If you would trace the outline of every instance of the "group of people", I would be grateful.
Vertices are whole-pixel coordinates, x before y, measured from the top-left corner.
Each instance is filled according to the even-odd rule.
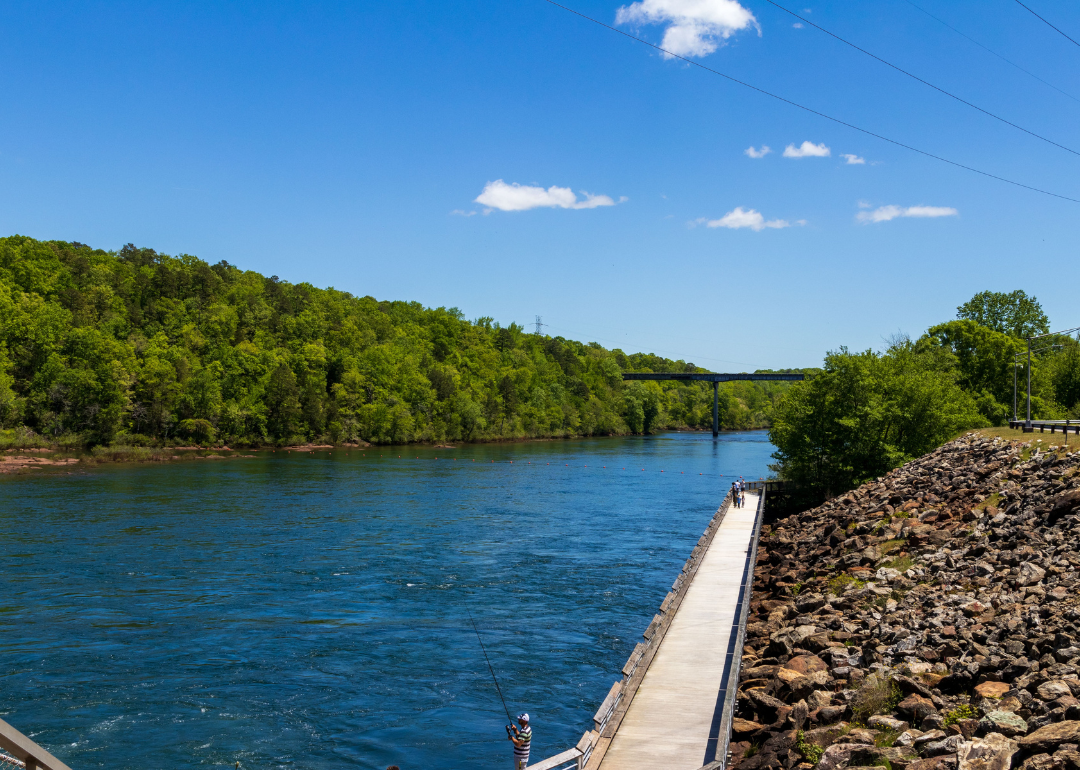
[[[733,505],[738,508],[744,507],[745,503],[744,479],[740,476],[737,480],[732,482],[731,493]]]

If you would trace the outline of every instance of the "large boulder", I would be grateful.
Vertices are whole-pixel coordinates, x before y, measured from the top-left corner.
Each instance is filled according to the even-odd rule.
[[[979,722],[978,731],[988,734],[998,733],[1008,736],[1018,736],[1025,735],[1028,730],[1028,724],[1023,718],[1014,713],[1006,711],[989,711]]]
[[[1019,740],[1019,744],[1022,749],[1031,753],[1054,751],[1060,744],[1080,744],[1080,721],[1070,720],[1044,726]]]
[[[1018,750],[1018,744],[1004,735],[997,733],[991,733],[983,738],[965,742],[960,745],[957,750],[958,770],[1009,770],[1013,754]]]
[[[1012,687],[1008,683],[987,681],[980,684],[975,687],[975,691],[979,696],[987,698],[1000,698],[1007,694]]]

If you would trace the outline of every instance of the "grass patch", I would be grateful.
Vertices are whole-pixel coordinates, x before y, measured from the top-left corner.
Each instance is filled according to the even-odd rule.
[[[986,498],[983,502],[978,504],[975,508],[975,510],[983,510],[991,506],[996,508],[1000,502],[1001,496],[999,492],[994,492]]]
[[[890,713],[901,700],[902,694],[898,687],[890,680],[875,674],[868,677],[859,688],[851,702],[851,707],[855,720],[864,724],[871,716]]]
[[[746,759],[751,757],[755,755],[759,752],[761,747],[760,743],[756,742],[752,742],[750,746],[745,753],[743,758]]]
[[[795,747],[796,751],[805,759],[812,764],[817,764],[820,760],[824,752],[822,747],[810,742],[806,742],[803,730],[799,730],[796,734]]]
[[[835,576],[829,580],[826,587],[828,592],[833,594],[839,596],[849,587],[862,588],[865,584],[865,582],[857,579],[847,573],[842,573]]]
[[[878,546],[880,553],[884,556],[898,550],[907,544],[906,539],[892,539],[886,541]]]
[[[888,748],[892,747],[899,736],[900,732],[890,729],[886,729],[881,732],[874,740],[875,747],[882,748]]]
[[[1041,447],[1064,447],[1077,448],[1080,444],[1075,434],[1066,435],[1061,433],[1025,433],[1018,429],[1012,429],[1005,426],[981,429],[975,432],[979,435],[994,438],[999,438],[1034,443],[1036,439],[1042,439]],[[1027,460],[1031,453],[1031,448],[1029,447],[1024,450],[1023,460]],[[1076,424],[1080,424],[1079,419]]]
[[[52,446],[52,442],[26,428],[19,428],[0,431],[0,450],[15,449],[47,449]]]
[[[797,597],[801,591],[804,585],[803,581],[799,581],[794,584],[791,589],[791,593],[793,597]]]
[[[91,451],[91,458],[98,462],[161,462],[170,459],[172,453],[168,450],[143,447],[117,446],[96,446]]]
[[[945,728],[965,719],[973,719],[978,717],[978,710],[973,706],[969,704],[964,704],[946,713],[944,717]]]
[[[913,558],[907,555],[903,555],[879,565],[880,567],[899,570],[899,572],[903,573],[912,568],[915,563]]]
[[[905,519],[912,518],[912,513],[909,511],[900,511],[893,514],[893,518],[900,519]]]

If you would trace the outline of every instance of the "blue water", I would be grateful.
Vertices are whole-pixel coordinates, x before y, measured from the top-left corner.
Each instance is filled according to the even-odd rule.
[[[533,716],[535,761],[576,744],[736,474],[764,476],[772,448],[763,432],[723,434],[718,442],[700,433],[433,449],[405,448],[260,454],[254,459],[97,467],[0,479],[0,714],[75,768],[164,769],[209,765],[249,768],[473,768],[510,766],[505,716],[465,610],[467,597],[512,712],[526,710]]]

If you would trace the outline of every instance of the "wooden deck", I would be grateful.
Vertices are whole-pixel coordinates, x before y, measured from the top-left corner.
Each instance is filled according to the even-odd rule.
[[[718,699],[744,573],[753,530],[759,495],[747,492],[745,507],[729,510],[720,525],[683,600],[600,764],[600,770],[697,770],[703,766]]]

